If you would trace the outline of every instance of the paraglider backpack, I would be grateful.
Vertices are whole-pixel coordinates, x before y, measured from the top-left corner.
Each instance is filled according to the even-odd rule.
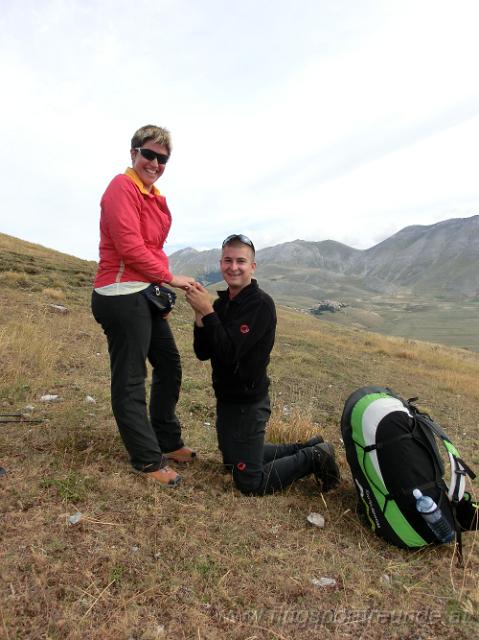
[[[360,510],[373,532],[388,542],[403,548],[418,548],[439,541],[422,516],[417,510],[413,490],[417,489],[432,498],[456,533],[459,555],[461,554],[461,531],[477,528],[478,513],[477,506],[465,490],[466,475],[475,478],[474,474],[461,458],[457,450],[444,431],[430,416],[420,411],[413,403],[417,398],[406,401],[386,387],[370,386],[357,389],[346,401],[341,420],[341,429],[347,458],[359,498]],[[443,442],[451,467],[449,488],[443,478],[445,470],[436,442],[436,437]]]

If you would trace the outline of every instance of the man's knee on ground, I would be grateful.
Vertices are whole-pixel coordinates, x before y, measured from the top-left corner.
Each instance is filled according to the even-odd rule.
[[[243,495],[256,496],[263,495],[264,491],[261,472],[252,473],[247,470],[245,466],[243,467],[244,463],[238,463],[233,469],[233,480],[236,487]]]

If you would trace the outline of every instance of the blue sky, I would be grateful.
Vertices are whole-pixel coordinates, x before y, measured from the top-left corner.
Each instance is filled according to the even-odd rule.
[[[479,86],[477,82],[479,3],[474,0],[375,0],[241,0],[147,0],[125,1],[3,0],[0,21],[0,69],[4,97],[0,105],[1,160],[0,231],[87,259],[97,259],[99,200],[110,179],[128,166],[130,137],[138,126],[152,122],[171,129],[174,153],[158,186],[166,196],[173,215],[173,226],[166,249],[170,253],[182,247],[213,248],[230,232],[248,233],[259,248],[298,238],[309,240],[334,239],[358,248],[367,248],[409,224],[429,224],[452,217],[467,217],[479,213],[479,182],[477,177],[479,130]]]

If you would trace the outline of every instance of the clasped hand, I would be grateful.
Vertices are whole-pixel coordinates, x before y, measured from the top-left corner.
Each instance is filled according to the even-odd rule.
[[[205,287],[198,282],[195,282],[194,285],[187,287],[185,295],[187,301],[196,313],[201,316],[214,312],[209,292],[207,291]]]

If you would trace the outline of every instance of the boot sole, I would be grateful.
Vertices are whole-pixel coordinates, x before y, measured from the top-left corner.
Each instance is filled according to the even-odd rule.
[[[194,462],[197,458],[197,456],[196,455],[192,456],[184,457],[171,456],[165,453],[165,457],[170,461],[174,461],[173,462],[186,464]]]
[[[341,480],[340,470],[336,459],[334,446],[332,444],[325,442],[323,448],[322,446],[323,451],[326,449],[332,460],[333,464],[331,465],[335,467],[335,474],[328,474],[329,477],[325,478],[318,478],[315,473],[315,479],[322,492],[326,493],[332,490],[338,486]]]

